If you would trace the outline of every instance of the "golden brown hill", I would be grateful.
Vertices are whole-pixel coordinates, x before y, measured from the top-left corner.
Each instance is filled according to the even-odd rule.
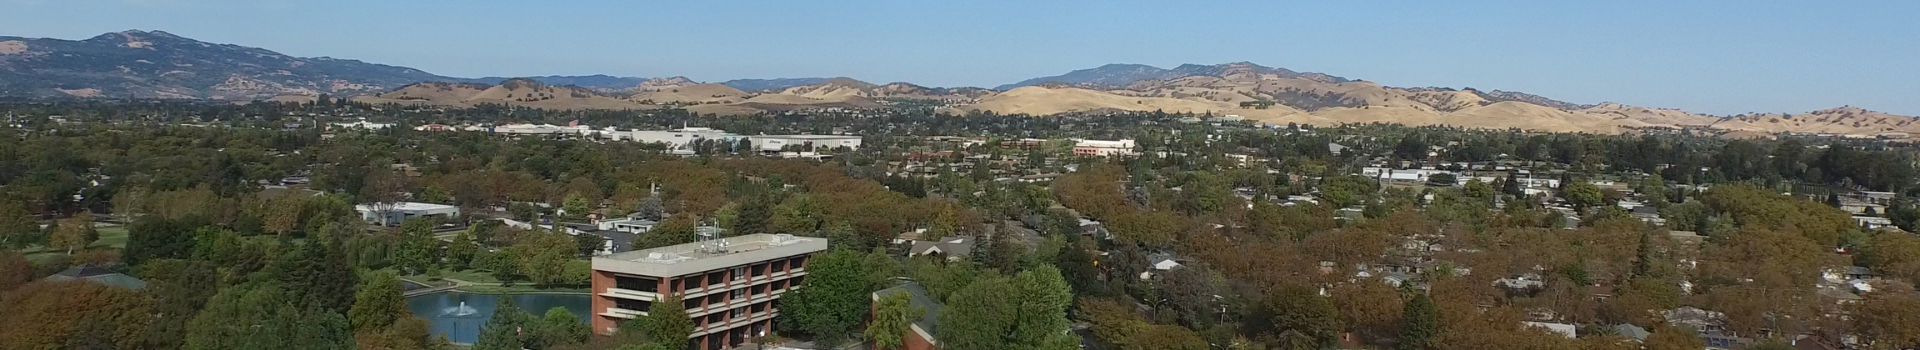
[[[677,85],[666,87],[643,88],[638,92],[631,95],[626,99],[646,104],[673,104],[736,103],[747,99],[751,94],[729,86],[717,84],[693,84],[689,85]]]
[[[602,95],[589,89],[573,86],[551,86],[529,79],[510,79],[498,85],[471,84],[427,83],[412,84],[393,91],[373,96],[355,97],[355,101],[374,103],[393,103],[453,106],[471,106],[481,104],[500,104],[551,109],[645,109],[653,107],[626,100]]]
[[[830,79],[824,83],[792,87],[783,90],[778,94],[792,95],[816,99],[822,99],[836,97],[875,97],[873,90],[879,86],[850,78],[841,77]]]
[[[1799,114],[1756,114],[1740,115],[1728,118],[1713,124],[1714,129],[1779,133],[1786,132],[1865,136],[1890,135],[1908,135],[1920,132],[1920,121],[1913,117],[1866,110],[1855,107],[1847,106]]]

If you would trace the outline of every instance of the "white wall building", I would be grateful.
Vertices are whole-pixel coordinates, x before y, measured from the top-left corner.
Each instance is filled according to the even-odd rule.
[[[408,219],[429,216],[441,216],[445,218],[451,218],[460,215],[460,209],[455,206],[427,203],[404,202],[387,204],[364,204],[356,205],[356,209],[362,216],[363,220],[372,223],[391,226],[400,224]]]
[[[753,135],[742,137],[748,138],[754,149],[760,151],[780,151],[789,146],[799,146],[809,150],[816,149],[832,149],[842,147],[856,149],[861,146],[862,140],[861,136],[839,135]]]
[[[629,139],[636,142],[649,143],[660,143],[665,144],[672,148],[683,148],[698,140],[722,140],[731,141],[737,139],[738,135],[715,129],[694,127],[669,130],[638,130],[629,132]]]
[[[1114,156],[1118,155],[1122,156],[1135,154],[1135,149],[1136,145],[1135,141],[1130,139],[1114,140],[1102,140],[1076,139],[1073,151],[1075,155],[1092,156]]]

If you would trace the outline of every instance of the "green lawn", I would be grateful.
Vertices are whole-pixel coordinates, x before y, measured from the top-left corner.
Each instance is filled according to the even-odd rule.
[[[86,248],[91,249],[124,249],[127,243],[129,234],[127,228],[123,226],[97,227],[98,239]],[[27,259],[34,263],[42,263],[53,258],[67,255],[66,250],[40,246],[35,246],[21,250]]]

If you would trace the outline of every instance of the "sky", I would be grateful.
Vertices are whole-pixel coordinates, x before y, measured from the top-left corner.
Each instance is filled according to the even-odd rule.
[[[703,81],[754,78],[846,76],[877,83],[904,81],[930,86],[994,86],[1111,63],[1142,63],[1168,68],[1185,63],[1211,64],[1242,61],[1407,87],[1434,86],[1520,91],[1577,103],[1615,102],[1723,115],[1753,112],[1803,112],[1846,105],[1920,117],[1920,5],[1920,1],[1624,0],[1594,1],[998,1],[847,1],[441,0],[0,0],[0,35],[78,39],[127,29],[160,30],[203,41],[260,47],[296,56],[325,56],[404,66],[457,77],[559,75],[684,76]]]

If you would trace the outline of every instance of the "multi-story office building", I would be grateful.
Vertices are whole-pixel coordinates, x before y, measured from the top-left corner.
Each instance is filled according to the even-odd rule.
[[[617,331],[619,323],[646,315],[652,304],[671,296],[679,296],[696,327],[687,345],[691,349],[723,349],[738,346],[753,338],[770,334],[777,312],[775,300],[802,284],[806,274],[805,266],[810,255],[827,249],[827,239],[779,234],[753,234],[729,238],[614,254],[592,259],[592,325],[596,333],[609,334]]]

